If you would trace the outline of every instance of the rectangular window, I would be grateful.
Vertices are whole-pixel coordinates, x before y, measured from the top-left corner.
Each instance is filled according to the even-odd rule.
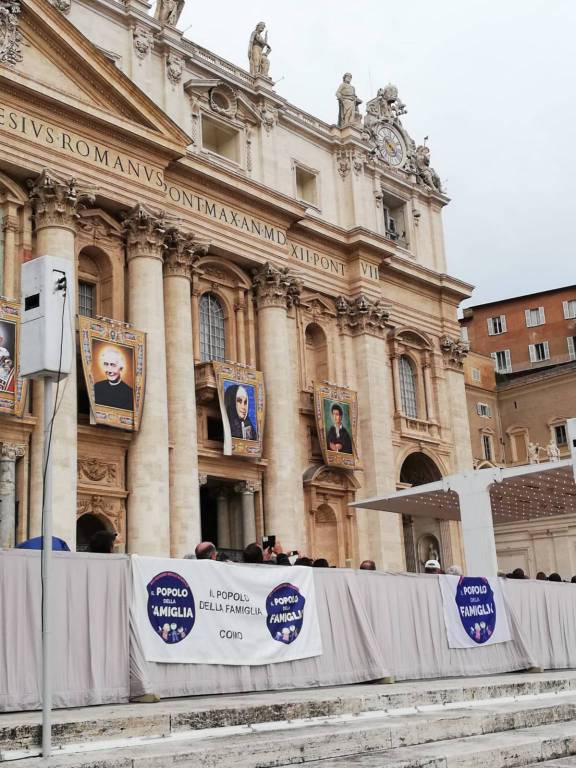
[[[544,307],[537,307],[539,308],[527,309],[525,311],[525,321],[527,327],[533,327],[545,324],[545,316]]]
[[[309,203],[314,206],[318,206],[317,174],[296,165],[295,168],[296,182],[297,196],[299,200]]]
[[[572,319],[576,318],[576,299],[572,299],[574,300],[563,301],[563,305],[564,317],[566,319]]]
[[[482,440],[484,456],[485,460],[492,461],[493,456],[492,445],[492,441],[490,435],[482,435]]]
[[[204,116],[202,118],[202,145],[204,149],[239,164],[239,131],[228,126],[223,125]]]
[[[508,373],[512,372],[511,355],[509,350],[504,350],[491,353],[491,356],[494,362],[496,372],[501,373]]]
[[[529,354],[531,362],[539,362],[547,360],[550,358],[549,349],[549,345],[547,341],[529,345]]]
[[[491,409],[488,404],[482,403],[477,403],[477,414],[483,417],[491,418]]]
[[[567,433],[566,424],[554,426],[555,440],[557,446],[563,446],[567,445]]]
[[[480,370],[476,368],[472,368],[471,371],[471,377],[473,381],[477,383],[481,382],[481,372]]]
[[[568,352],[571,360],[576,360],[576,336],[568,336],[567,339]]]
[[[468,328],[465,326],[461,326],[460,329],[460,339],[466,343],[469,343],[469,337]]]
[[[95,285],[84,281],[79,281],[78,288],[78,313],[83,316],[90,317],[94,317],[95,309]]]
[[[506,316],[504,315],[499,315],[487,319],[488,333],[490,335],[499,335],[504,333],[507,331]]]

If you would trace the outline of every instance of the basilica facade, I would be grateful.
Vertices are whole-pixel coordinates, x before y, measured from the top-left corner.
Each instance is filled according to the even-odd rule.
[[[345,567],[371,557],[382,568],[419,570],[432,552],[446,565],[463,560],[457,523],[349,508],[349,503],[472,467],[463,371],[465,346],[460,342],[456,308],[472,287],[447,274],[441,216],[448,199],[430,162],[430,149],[409,137],[405,107],[393,85],[381,87],[361,115],[351,74],[345,74],[334,99],[334,124],[326,123],[285,100],[272,81],[273,66],[264,23],[245,31],[250,53],[244,69],[187,40],[177,28],[181,5],[160,1],[155,16],[143,0],[0,0],[3,40],[0,53],[0,205],[2,235],[0,295],[19,302],[21,263],[46,254],[68,259],[75,267],[76,284],[71,292],[78,354],[74,372],[61,385],[52,441],[54,533],[80,549],[99,527],[116,531],[118,549],[141,554],[183,556],[203,538],[234,551],[265,534],[275,534],[286,549],[298,549]],[[79,318],[97,318],[145,333],[145,397],[137,431],[97,424],[80,352]],[[0,412],[3,547],[40,533],[42,512],[43,384],[30,381],[21,413]],[[259,455],[227,455],[215,362],[261,373],[266,403]],[[319,433],[313,393],[322,382],[355,393],[354,468],[329,464]]]

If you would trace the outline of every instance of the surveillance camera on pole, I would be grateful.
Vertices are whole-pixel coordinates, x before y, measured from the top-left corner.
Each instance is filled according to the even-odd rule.
[[[56,404],[54,396],[54,384],[69,375],[72,369],[74,338],[72,322],[73,318],[74,263],[48,254],[23,263],[21,276],[22,296],[22,307],[19,360],[21,377],[44,381],[44,449],[43,472],[42,547],[42,703],[43,710],[42,725],[42,752],[44,759],[51,754],[52,667],[51,658],[51,614],[52,506],[52,475],[51,446],[53,423],[56,413]]]

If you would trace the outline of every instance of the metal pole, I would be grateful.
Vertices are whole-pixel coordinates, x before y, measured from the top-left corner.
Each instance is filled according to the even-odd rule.
[[[52,461],[48,453],[51,421],[54,413],[54,381],[49,377],[44,377],[44,459],[43,463],[44,471],[42,530],[43,541],[42,556],[42,756],[47,759],[51,754],[52,744],[51,724],[52,718],[52,685],[51,650],[51,578],[52,556]]]

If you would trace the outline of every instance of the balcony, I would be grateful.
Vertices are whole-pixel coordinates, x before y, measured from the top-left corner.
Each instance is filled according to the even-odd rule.
[[[195,364],[195,386],[197,402],[204,403],[212,402],[217,395],[217,385],[211,361]]]

